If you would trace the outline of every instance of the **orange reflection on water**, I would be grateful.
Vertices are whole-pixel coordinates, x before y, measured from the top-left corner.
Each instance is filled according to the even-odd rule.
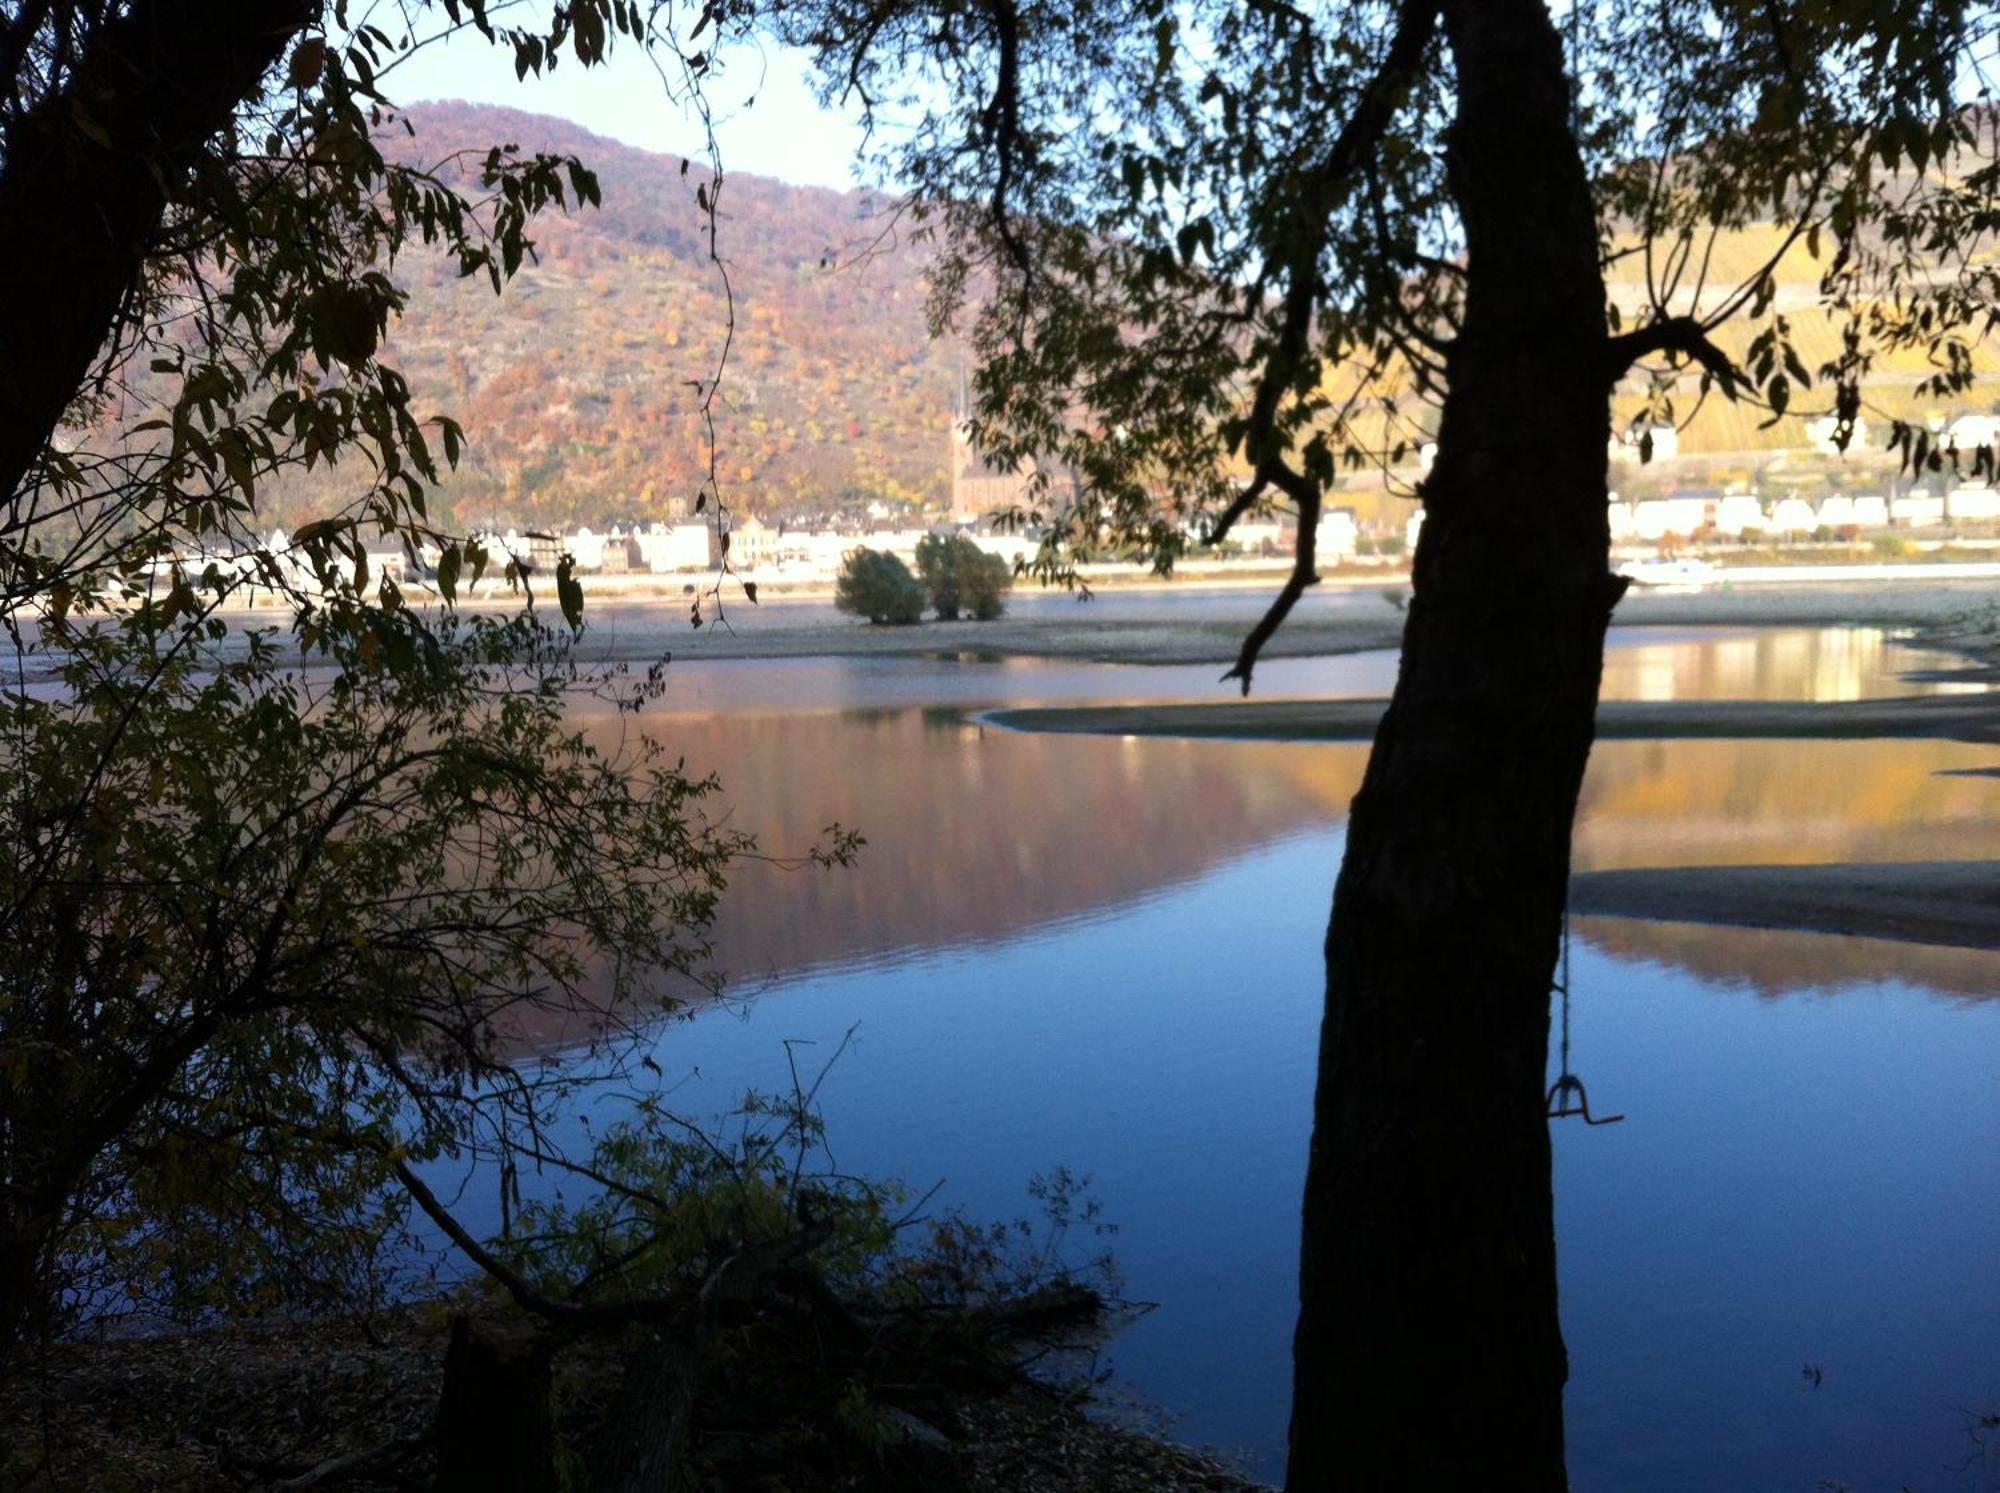
[[[1059,920],[1098,913],[1192,879],[1273,839],[1342,822],[1366,764],[1366,746],[1029,735],[985,727],[963,706],[785,710],[765,696],[743,707],[639,717],[693,772],[719,775],[728,819],[775,855],[798,854],[834,822],[867,836],[858,865],[831,873],[746,864],[736,869],[714,930],[716,964],[739,988],[802,970],[1008,937]],[[1991,748],[1937,741],[1683,741],[1600,743],[1583,788],[1575,839],[1576,868],[2000,858],[2000,789]],[[1605,693],[1661,698],[1840,698],[1906,689],[1894,672],[1921,660],[1870,632],[1802,629],[1643,641],[1610,651]],[[1622,923],[1617,947],[1686,963],[1685,948],[1761,984],[1778,977],[1769,934],[1707,930],[1697,939]],[[606,741],[631,721],[607,715],[585,719],[585,728]],[[806,703],[825,701],[805,677],[788,680]],[[1336,868],[1329,862],[1324,883],[1299,894],[1325,898]],[[710,686],[722,704],[730,687],[720,673]]]

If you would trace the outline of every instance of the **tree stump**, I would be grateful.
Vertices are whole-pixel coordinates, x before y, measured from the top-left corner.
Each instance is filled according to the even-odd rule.
[[[437,1493],[559,1493],[554,1432],[549,1339],[528,1323],[500,1322],[461,1316],[453,1319],[437,1425]]]

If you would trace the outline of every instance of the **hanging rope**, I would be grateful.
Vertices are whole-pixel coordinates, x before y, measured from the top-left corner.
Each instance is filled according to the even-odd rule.
[[[1623,1114],[1595,1117],[1591,1114],[1585,1084],[1571,1071],[1571,998],[1570,925],[1568,907],[1564,904],[1560,978],[1555,988],[1561,996],[1560,1074],[1548,1092],[1545,1103],[1547,1115],[1551,1120],[1579,1117],[1592,1126],[1618,1123],[1626,1119]]]

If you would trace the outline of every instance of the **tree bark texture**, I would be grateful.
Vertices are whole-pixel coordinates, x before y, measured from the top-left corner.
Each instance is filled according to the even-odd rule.
[[[123,305],[132,294],[173,192],[179,189],[198,150],[223,128],[282,54],[291,36],[319,12],[316,0],[137,0],[93,31],[70,86],[48,97],[10,133],[0,181],[0,284],[8,298],[8,314],[0,318],[0,496],[15,492],[100,354]]]
[[[1570,99],[1560,43],[1541,0],[1456,0],[1442,8],[1458,89],[1447,160],[1467,239],[1468,291],[1431,475],[1398,682],[1353,808],[1326,947],[1327,986],[1306,1194],[1288,1490],[1441,1487],[1565,1488],[1562,1398],[1568,1363],[1558,1321],[1550,1142],[1544,1108],[1550,989],[1559,947],[1574,811],[1592,737],[1606,626],[1622,586],[1608,573],[1604,295],[1589,188],[1569,124]]]
[[[559,1493],[551,1366],[552,1345],[546,1335],[526,1323],[498,1323],[462,1316],[454,1319],[446,1360],[436,1431],[437,1461],[436,1493]]]
[[[647,1336],[627,1360],[616,1407],[606,1420],[592,1468],[592,1493],[672,1493],[687,1482],[682,1475],[705,1371],[706,1343],[671,1325],[647,1329]]]

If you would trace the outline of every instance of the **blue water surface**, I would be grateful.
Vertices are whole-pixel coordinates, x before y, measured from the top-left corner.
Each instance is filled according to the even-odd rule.
[[[1815,1489],[1831,1477],[1859,1489],[1983,1487],[1968,1416],[2000,1407],[2000,1277],[1992,1270],[2000,1224],[2000,1002],[1949,999],[1895,983],[1771,999],[1655,964],[1606,957],[1580,935],[1574,947],[1576,1061],[1599,1107],[1629,1116],[1616,1127],[1556,1126],[1563,1307],[1573,1369],[1568,1401],[1572,1473],[1578,1490]],[[664,1031],[656,1049],[684,1108],[723,1107],[745,1085],[783,1086],[786,1038],[829,1054],[860,1023],[821,1095],[841,1168],[946,1184],[943,1196],[978,1217],[1029,1212],[1023,1181],[1059,1162],[1085,1173],[1119,1231],[1112,1243],[1133,1297],[1160,1303],[1111,1348],[1121,1378],[1176,1416],[1183,1439],[1234,1450],[1253,1473],[1275,1478],[1282,1467],[1298,1223],[1322,982],[1317,953],[1342,837],[1338,831],[1296,836],[1154,898],[999,943],[804,978]]]
[[[744,825],[780,846],[838,816],[871,836],[859,866],[828,881],[740,880],[719,921],[746,998],[660,1027],[652,1048],[678,1111],[716,1116],[748,1089],[785,1090],[790,1040],[808,1073],[855,1033],[819,1094],[840,1169],[941,1187],[937,1205],[996,1220],[1032,1214],[1027,1180],[1060,1164],[1091,1177],[1130,1296],[1158,1304],[1109,1347],[1119,1377],[1195,1443],[1224,1449],[1264,1479],[1282,1473],[1302,1183],[1322,990],[1321,941],[1363,749],[1022,736],[978,730],[966,713],[999,702],[1213,697],[1213,671],[971,661],[831,659],[706,666],[679,674],[671,701],[692,766],[721,773]],[[1573,932],[1573,1066],[1615,1126],[1554,1126],[1571,1477],[1579,1493],[1959,1490],[2000,1486],[2000,1439],[1987,1457],[1974,1419],[2000,1411],[2000,956],[1826,937],[1580,919]],[[1597,753],[1578,820],[1579,867],[2000,856],[2000,794],[1986,750],[1947,743],[1616,742]],[[1605,693],[1630,698],[1848,698],[1896,692],[1915,659],[1875,634],[1837,630],[1679,634],[1615,631]],[[1392,656],[1267,665],[1273,692],[1380,694],[1394,677]],[[491,1226],[475,1186],[465,1216]]]

